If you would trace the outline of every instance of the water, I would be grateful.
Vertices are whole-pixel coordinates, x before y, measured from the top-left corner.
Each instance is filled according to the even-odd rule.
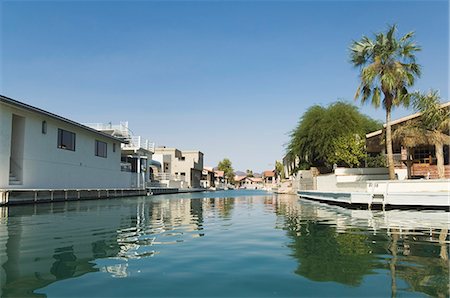
[[[381,211],[351,210],[298,199],[294,196],[272,194],[256,191],[225,191],[221,192],[169,195],[163,196],[19,206],[0,209],[0,296],[71,297],[134,297],[138,296],[153,297],[171,296],[210,297],[365,296],[381,297],[392,296],[449,296],[449,213],[438,211]]]

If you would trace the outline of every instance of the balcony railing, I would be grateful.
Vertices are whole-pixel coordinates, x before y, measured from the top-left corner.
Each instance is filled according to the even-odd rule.
[[[186,181],[186,177],[182,175],[178,175],[167,173],[157,173],[159,174],[154,174],[155,181],[156,180],[160,180],[158,181],[164,180],[181,181]]]
[[[150,142],[149,140],[141,138],[141,136],[134,136],[129,139],[129,143],[127,144],[122,144],[122,148],[142,148],[149,151],[154,153],[155,149],[155,144],[154,142]]]
[[[121,162],[121,171],[124,172],[131,172],[132,170],[132,168],[131,163],[127,163]]]
[[[109,131],[113,130],[119,134],[124,137],[128,137],[132,134],[131,133],[128,127],[128,122],[120,122],[120,124],[104,123],[85,123],[84,125],[99,131]]]

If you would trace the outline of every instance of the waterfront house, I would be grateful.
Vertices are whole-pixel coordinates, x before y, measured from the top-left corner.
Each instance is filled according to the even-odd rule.
[[[263,179],[258,177],[237,176],[236,176],[235,179],[235,184],[237,188],[246,189],[262,189],[264,185],[263,184]]]
[[[214,171],[212,167],[204,167],[203,172],[202,170],[201,187],[209,189],[210,188],[215,187],[215,175]]]
[[[121,170],[121,151],[120,146],[123,141],[115,137],[63,117],[13,99],[0,95],[0,189],[91,189],[132,188],[130,174]]]
[[[410,148],[405,147],[400,140],[394,140],[393,141],[394,163],[397,171],[401,170],[406,171],[408,162],[411,165],[410,170],[410,176],[415,177],[434,178],[438,177],[437,171],[435,147],[434,144],[423,144],[414,146]],[[366,134],[366,146],[368,154],[371,155],[385,154],[384,135],[384,129]],[[421,117],[421,113],[417,113],[392,121],[391,123],[393,134],[399,128],[411,121]],[[449,143],[443,146],[444,156],[445,177],[450,178],[449,149]],[[442,104],[441,108],[450,109],[450,102]]]
[[[228,181],[225,175],[225,172],[220,170],[214,170],[214,172],[215,182],[214,182],[216,189],[226,189],[228,184]]]
[[[155,175],[157,177],[161,180],[179,182],[180,186],[174,185],[169,187],[194,188],[199,188],[203,169],[203,153],[197,150],[186,151],[182,151],[175,148],[157,147],[153,156],[153,159],[161,163],[162,167],[162,172]]]
[[[162,166],[159,162],[152,160],[152,154],[154,153],[155,143],[145,139],[140,136],[134,136],[128,126],[128,120],[117,124],[90,123],[85,125],[115,137],[123,141],[121,145],[121,170],[127,172],[131,173],[131,186],[142,188],[146,186],[148,182],[151,182],[153,177],[153,169],[159,170]]]
[[[276,184],[276,175],[275,170],[268,170],[263,172],[262,177],[264,184]]]

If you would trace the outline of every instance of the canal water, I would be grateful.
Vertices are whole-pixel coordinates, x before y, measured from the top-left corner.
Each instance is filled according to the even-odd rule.
[[[299,199],[295,196],[273,194],[260,191],[221,191],[215,192],[75,202],[5,207],[0,208],[0,297],[141,297],[227,297],[352,296],[367,297],[408,296],[421,297],[426,296],[449,297],[449,213],[438,211],[386,211],[350,210]]]

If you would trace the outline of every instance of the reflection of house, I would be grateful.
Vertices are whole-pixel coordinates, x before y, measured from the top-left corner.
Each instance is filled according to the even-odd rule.
[[[411,176],[437,178],[437,172],[435,148],[431,143],[430,145],[422,145],[411,148],[409,156],[412,164],[411,171]],[[384,135],[384,130],[379,130],[366,135],[366,144],[368,155],[385,154]],[[408,160],[407,148],[403,147],[400,142],[393,141],[394,162],[397,169],[407,169],[406,165]],[[420,117],[421,113],[416,113],[391,122],[392,130],[394,132],[396,128],[406,124],[408,121],[416,119]],[[444,146],[445,177],[450,177],[449,152],[449,146],[448,144]],[[442,108],[450,108],[450,102],[442,104]]]
[[[183,151],[173,148],[160,147],[155,149],[155,154],[153,155],[153,159],[161,163],[162,166],[161,173],[156,173],[154,177],[167,176],[168,180],[185,181],[188,188],[199,188],[203,169],[203,153],[199,151]]]
[[[204,188],[208,188],[215,187],[215,175],[214,171],[212,167],[205,167],[202,172],[201,185]]]
[[[120,165],[121,152],[120,147],[122,140],[73,121],[1,95],[0,98],[0,188],[9,189],[44,189],[93,188],[97,189],[106,188],[128,188],[132,186],[130,182],[131,178],[130,173],[122,172]]]
[[[152,155],[154,151],[154,143],[144,139],[139,136],[133,136],[128,126],[128,122],[122,122],[118,125],[108,124],[102,124],[96,123],[86,124],[87,126],[111,135],[124,141],[121,147],[121,169],[126,172],[130,172],[133,178],[131,182],[133,186],[141,187],[145,186],[147,182],[151,180],[152,166],[160,166],[159,163],[155,163],[152,159]]]
[[[236,176],[235,179],[235,184],[237,188],[248,189],[262,189],[263,187],[263,180],[262,178],[252,177],[240,176]]]

